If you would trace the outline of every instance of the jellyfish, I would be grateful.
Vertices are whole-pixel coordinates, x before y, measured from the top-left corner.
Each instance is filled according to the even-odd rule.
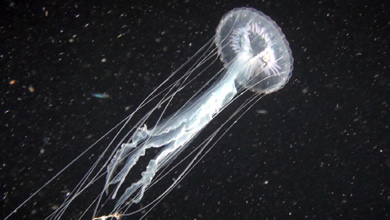
[[[178,71],[174,72],[143,101],[131,114],[85,151],[44,185],[49,184],[65,170],[110,133],[114,133],[112,140],[68,197],[47,219],[60,219],[64,216],[71,203],[100,180],[100,191],[80,218],[84,216],[88,211],[92,211],[92,219],[118,219],[142,211],[144,217],[176,186],[216,143],[226,132],[220,133],[221,128],[234,118],[237,120],[261,98],[284,87],[292,75],[293,59],[289,45],[284,35],[274,21],[260,11],[250,8],[237,8],[224,15],[216,29],[216,35],[189,60],[194,61],[188,70],[178,79],[169,85],[165,85]],[[189,76],[196,71],[205,72],[207,68],[202,67],[210,60],[217,56],[223,63],[223,69],[212,77],[214,82],[209,88],[202,89],[191,97],[183,106],[170,116],[165,117],[166,110],[176,95],[191,82]],[[213,133],[181,160],[174,161],[190,144],[195,137],[224,109],[247,90],[251,91],[254,95],[242,105]],[[141,202],[148,190],[160,181],[180,163],[186,159],[190,160],[182,171],[178,174],[170,185],[147,205],[132,212],[127,212],[131,206]],[[141,172],[140,176],[131,183],[127,184],[128,177],[140,160],[149,151],[156,152]],[[145,106],[159,98],[161,99],[130,129],[126,130],[136,112],[144,111]],[[101,210],[108,200],[115,201],[110,213],[102,214]],[[148,127],[148,120],[159,109],[161,113],[152,126]],[[18,207],[15,211],[43,189],[43,186]],[[229,129],[235,123],[230,123]],[[211,47],[214,42],[216,48]],[[115,134],[114,129],[119,129]],[[214,80],[219,75],[219,79]],[[186,63],[182,66],[191,64]]]

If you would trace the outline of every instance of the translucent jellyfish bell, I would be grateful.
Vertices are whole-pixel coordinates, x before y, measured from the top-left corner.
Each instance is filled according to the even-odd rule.
[[[250,8],[239,8],[231,11],[222,18],[217,28],[215,41],[221,59],[227,68],[233,68],[237,71],[247,71],[247,73],[239,74],[236,79],[236,83],[255,92],[268,94],[283,88],[288,81],[292,74],[293,64],[292,54],[288,43],[280,29],[275,22],[261,12]]]

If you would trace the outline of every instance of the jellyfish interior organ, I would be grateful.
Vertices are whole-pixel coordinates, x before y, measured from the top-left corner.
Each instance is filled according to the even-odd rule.
[[[129,206],[141,202],[146,191],[164,176],[161,172],[169,173],[168,165],[173,166],[173,162],[178,156],[210,121],[229,104],[247,89],[253,91],[256,98],[254,102],[265,95],[281,89],[288,81],[292,73],[292,65],[293,61],[289,45],[279,27],[269,17],[258,11],[250,8],[239,8],[231,11],[222,18],[216,30],[216,36],[212,39],[218,49],[206,50],[189,70],[185,72],[185,76],[191,74],[193,69],[201,68],[204,61],[217,54],[224,63],[223,74],[210,88],[197,95],[171,116],[164,119],[160,117],[150,129],[146,125],[149,115],[159,107],[154,108],[147,112],[146,116],[136,123],[130,133],[123,131],[130,122],[132,114],[119,124],[120,130],[113,138],[118,138],[120,132],[125,133],[124,137],[114,146],[109,145],[66,200],[48,219],[60,219],[73,201],[89,187],[105,176],[105,182],[99,194],[92,200],[84,214],[90,210],[94,219],[113,219],[130,215],[141,210],[146,210],[144,216],[163,198],[170,192],[204,155],[206,147],[215,146],[211,142],[218,132],[214,133],[198,146],[189,161],[170,186],[144,207],[133,212],[128,212]],[[132,170],[139,160],[150,148],[159,149],[158,153],[150,160],[138,179],[127,185],[125,181]],[[102,207],[107,203],[103,200],[115,200],[115,204],[110,214],[96,217],[103,214]],[[177,92],[172,92],[167,95],[163,95],[158,105],[162,105],[166,108]],[[181,78],[167,88],[170,92],[180,80],[181,86],[186,86],[185,78]],[[146,99],[135,111],[140,110],[154,97],[155,93]],[[235,112],[235,114],[243,114],[248,108],[248,102]],[[206,45],[202,48],[211,48]],[[107,150],[111,148],[111,154]],[[254,105],[253,101],[249,106]],[[232,120],[231,116],[227,121]]]

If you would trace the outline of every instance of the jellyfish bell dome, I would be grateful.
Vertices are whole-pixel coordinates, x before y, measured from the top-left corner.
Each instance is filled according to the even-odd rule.
[[[287,41],[281,30],[273,20],[261,12],[251,8],[239,8],[231,11],[222,18],[216,30],[216,34],[215,43],[217,47],[220,58],[227,68],[233,68],[232,71],[241,72],[237,76],[236,83],[254,92],[268,94],[276,91],[282,88],[288,81],[292,74],[293,64],[293,60],[291,50]]]

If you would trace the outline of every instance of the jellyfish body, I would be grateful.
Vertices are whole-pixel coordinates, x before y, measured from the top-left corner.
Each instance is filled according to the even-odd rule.
[[[215,41],[221,59],[225,64],[226,72],[222,79],[217,82],[194,102],[185,107],[181,111],[162,123],[150,129],[145,126],[138,129],[133,135],[130,143],[123,143],[107,167],[105,190],[107,191],[110,185],[116,185],[111,199],[115,199],[118,191],[122,185],[127,175],[137,162],[149,148],[161,148],[160,152],[150,161],[140,179],[130,185],[116,202],[116,208],[120,207],[131,198],[131,202],[138,203],[142,198],[146,189],[151,183],[157,172],[177,156],[200,131],[228,104],[232,101],[238,90],[242,87],[258,93],[267,94],[279,90],[288,82],[292,72],[292,55],[287,42],[279,27],[267,16],[257,10],[246,8],[238,8],[225,15],[218,26]],[[118,172],[120,161],[126,161]]]
[[[145,124],[150,115],[164,103],[166,108],[177,92],[173,92],[169,95],[164,95],[160,102],[145,115],[129,132],[123,132],[136,111],[140,110],[155,97],[151,95],[131,114],[88,148],[21,204],[10,214],[5,218],[7,219],[15,212],[67,169],[76,161],[115,129],[120,128],[108,145],[68,197],[47,219],[61,219],[72,202],[99,180],[105,176],[104,186],[99,194],[82,214],[80,219],[90,210],[94,219],[118,219],[123,216],[130,215],[125,213],[131,205],[141,201],[147,189],[157,182],[156,175],[164,170],[189,144],[210,121],[245,90],[250,90],[260,97],[283,88],[291,76],[293,59],[289,45],[279,27],[269,17],[258,11],[250,8],[239,8],[231,11],[224,16],[217,27],[215,36],[213,40],[217,48],[217,53],[224,65],[223,76],[204,92],[189,101],[175,113],[163,120],[161,115],[157,122],[149,129]],[[211,140],[218,134],[214,132],[204,143],[199,151],[169,187],[152,202],[135,212],[139,212],[149,206],[149,212],[176,185],[203,156],[205,148],[210,145]],[[152,148],[160,150],[149,162],[139,178],[123,190],[125,181],[132,169],[146,152]],[[115,200],[115,205],[110,214],[96,217],[107,202],[101,202],[105,194],[109,194],[109,198]],[[190,70],[185,73],[184,79],[214,54],[206,50],[205,54]],[[178,80],[163,91],[171,91],[179,86],[178,91],[183,87],[184,81]],[[234,114],[245,112],[250,108],[243,105]],[[121,132],[126,133],[123,138],[119,138]],[[119,139],[118,145],[112,143]],[[109,149],[114,150],[109,155]],[[159,86],[164,85],[165,81]],[[229,117],[228,121],[233,118]]]

